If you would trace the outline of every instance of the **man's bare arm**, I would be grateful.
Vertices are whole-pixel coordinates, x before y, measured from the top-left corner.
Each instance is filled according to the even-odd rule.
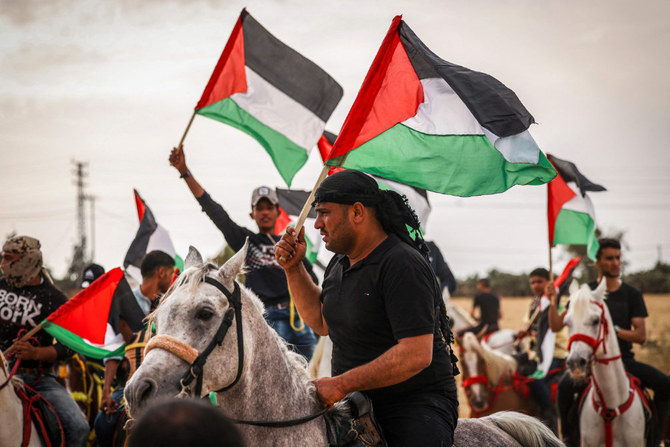
[[[169,158],[170,164],[176,168],[186,183],[192,193],[196,199],[202,197],[205,192],[201,185],[197,182],[185,163],[185,157],[182,145],[172,150]]]
[[[275,247],[275,255],[279,264],[284,268],[287,277],[288,285],[291,295],[301,316],[308,326],[318,334],[322,336],[328,335],[328,328],[322,314],[322,304],[320,299],[321,289],[313,281],[302,262],[306,252],[306,245],[303,227],[298,238],[293,227],[288,227],[285,233]]]
[[[623,329],[617,330],[617,337],[629,342],[633,343],[637,343],[643,345],[646,341],[646,330],[645,319],[642,317],[636,317],[631,319],[632,325],[632,330]]]
[[[374,360],[366,364],[350,370],[340,376],[319,378],[314,381],[320,400],[324,406],[330,405],[342,399],[350,392],[390,386],[404,381],[414,376],[430,365],[432,360],[433,340],[433,333],[400,339],[396,345]]]

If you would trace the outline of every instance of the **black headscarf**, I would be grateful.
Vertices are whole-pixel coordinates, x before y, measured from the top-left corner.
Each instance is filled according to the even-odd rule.
[[[427,259],[428,250],[420,230],[420,223],[414,211],[409,205],[406,197],[399,194],[394,191],[380,189],[375,179],[362,172],[351,170],[345,170],[333,174],[324,180],[316,191],[314,204],[321,202],[329,202],[350,205],[359,202],[365,206],[374,208],[378,220],[387,234],[394,234],[407,244],[415,248]]]

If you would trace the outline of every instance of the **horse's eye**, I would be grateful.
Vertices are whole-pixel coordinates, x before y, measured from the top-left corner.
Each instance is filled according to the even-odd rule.
[[[214,313],[211,309],[207,308],[202,308],[198,310],[196,314],[196,318],[203,321],[207,321],[213,317]]]
[[[598,317],[594,317],[591,321],[591,325],[593,326],[597,326],[600,322],[600,318]]]

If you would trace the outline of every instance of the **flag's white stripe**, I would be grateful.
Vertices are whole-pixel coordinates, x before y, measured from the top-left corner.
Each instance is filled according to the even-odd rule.
[[[431,135],[485,135],[508,162],[517,163],[530,163],[537,164],[539,159],[539,148],[527,130],[517,135],[501,138],[482,127],[464,103],[443,78],[429,78],[421,80],[424,92],[424,102],[419,105],[416,115],[406,120],[402,123],[414,130]]]
[[[92,346],[110,351],[114,351],[126,343],[125,342],[121,333],[115,333],[115,332],[111,325],[107,323],[106,331],[103,344],[94,343],[89,340],[85,338],[82,338],[83,341]]]
[[[299,103],[275,87],[249,68],[245,66],[248,88],[247,92],[234,94],[230,97],[239,106],[263,124],[282,134],[295,144],[305,149],[308,154],[322,134],[325,127],[325,122]]]
[[[169,235],[166,229],[159,224],[158,223],[155,231],[151,235],[147,247],[147,253],[155,250],[159,250],[165,252],[173,258],[176,256],[176,251]]]
[[[582,197],[578,187],[572,182],[568,182],[570,183],[565,183],[577,194],[570,200],[563,205],[562,209],[583,213],[588,214],[595,222],[595,213],[594,208],[590,199],[588,195]]]

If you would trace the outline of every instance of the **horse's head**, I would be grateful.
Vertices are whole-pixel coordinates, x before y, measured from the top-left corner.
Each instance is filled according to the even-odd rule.
[[[464,381],[463,384],[468,400],[473,410],[478,411],[484,410],[488,404],[489,392],[489,382],[487,374],[486,362],[481,354],[482,349],[479,341],[474,333],[466,332],[461,339],[461,366]]]
[[[235,284],[235,279],[242,271],[247,250],[246,245],[218,270],[213,264],[205,263],[197,250],[191,247],[185,261],[185,270],[166,293],[151,318],[156,331],[145,350],[145,358],[125,388],[125,396],[133,416],[137,415],[148,401],[157,397],[174,396],[183,391],[183,380],[193,368],[194,361],[205,357],[202,371],[198,375],[202,381],[197,387],[200,397],[211,391],[221,389],[234,382],[238,373],[238,360],[241,367],[238,351],[236,320],[240,314],[235,311],[237,299],[249,292]],[[215,283],[219,283],[232,297],[227,297],[224,291],[220,290]],[[196,379],[190,382],[189,388],[193,391]],[[230,329],[222,331],[225,320]],[[216,336],[218,341],[223,331],[223,341],[213,342]]]
[[[564,320],[569,329],[570,337],[568,345],[569,354],[566,361],[572,378],[576,380],[583,380],[590,375],[592,361],[600,345],[605,343],[611,321],[607,307],[604,301],[605,287],[605,280],[593,291],[585,284],[580,287],[577,282],[573,281],[570,286],[570,304]]]

